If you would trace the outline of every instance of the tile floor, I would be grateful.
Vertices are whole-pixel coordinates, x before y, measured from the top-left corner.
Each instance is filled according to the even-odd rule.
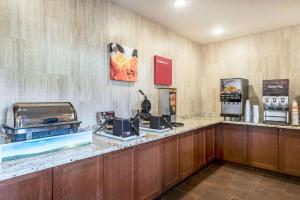
[[[300,181],[297,179],[289,177],[258,170],[251,169],[231,164],[214,163],[199,171],[184,181],[180,183],[162,196],[160,200],[300,200]]]

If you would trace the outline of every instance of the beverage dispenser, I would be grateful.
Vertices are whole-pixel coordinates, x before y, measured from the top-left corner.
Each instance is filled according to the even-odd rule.
[[[289,111],[288,107],[289,103],[289,80],[287,79],[279,79],[275,80],[264,80],[263,83],[263,96],[264,118],[264,123],[279,124],[288,124],[289,122]]]
[[[244,109],[246,100],[248,97],[248,81],[247,79],[237,78],[232,78],[228,79],[221,79],[220,84],[220,90],[221,112],[221,116],[223,116],[225,120],[227,116],[231,119],[233,118],[241,120],[241,118],[244,114]]]
[[[171,118],[171,123],[175,123],[176,121],[176,95],[177,91],[176,88],[159,88],[158,91],[158,114],[161,115],[169,115]]]

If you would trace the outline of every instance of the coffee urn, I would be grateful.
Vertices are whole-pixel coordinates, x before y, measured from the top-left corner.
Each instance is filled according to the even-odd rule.
[[[159,88],[158,91],[158,114],[161,116],[165,115],[169,115],[171,119],[171,123],[176,123],[176,95],[177,91],[176,88]]]

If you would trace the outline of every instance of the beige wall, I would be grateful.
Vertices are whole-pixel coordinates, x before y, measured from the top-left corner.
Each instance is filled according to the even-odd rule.
[[[115,110],[119,117],[129,117],[132,110],[138,108],[142,97],[137,93],[138,89],[143,89],[153,103],[153,111],[157,112],[157,90],[153,83],[153,55],[157,54],[172,58],[174,65],[173,75],[174,81],[173,87],[178,87],[178,113],[206,113],[218,115],[220,110],[219,95],[219,79],[231,77],[241,77],[249,79],[250,87],[250,97],[252,102],[261,104],[262,80],[278,78],[290,78],[290,93],[292,98],[299,97],[300,91],[300,27],[294,27],[201,46],[181,36],[130,11],[114,5],[108,0],[0,0],[0,123],[5,121],[6,110],[12,103],[22,101],[71,101],[77,108],[80,120],[86,125],[95,124],[95,111]],[[109,76],[107,45],[110,42],[116,42],[139,49],[139,68],[138,81],[134,84],[110,81]]]
[[[199,113],[200,87],[199,80],[201,76],[200,69],[200,46],[132,12],[114,5],[107,0],[0,0],[0,123],[4,122],[7,108],[14,102],[27,101],[71,101],[77,108],[80,120],[86,125],[95,124],[95,111],[115,110],[119,117],[128,117],[133,109],[138,108],[142,97],[137,93],[138,89],[143,89],[153,103],[154,111],[157,111],[157,90],[153,83],[153,56],[156,54],[172,58],[174,63],[173,86],[178,88],[178,113]],[[133,84],[110,81],[108,75],[107,43],[116,42],[129,46],[137,48],[139,53],[138,81]]]
[[[296,26],[283,29],[230,40],[201,46],[201,102],[201,109],[203,113],[213,114],[218,115],[220,111],[219,94],[219,80],[223,78],[240,77],[249,79],[250,89],[249,94],[252,103],[259,104],[262,110],[262,80],[269,79],[286,78],[290,79],[290,94],[291,100],[295,98],[299,100],[300,92],[300,26]]]

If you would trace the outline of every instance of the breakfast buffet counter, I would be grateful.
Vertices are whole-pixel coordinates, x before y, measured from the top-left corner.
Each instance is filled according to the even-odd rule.
[[[162,139],[168,137],[205,127],[217,124],[222,120],[218,119],[202,119],[197,119],[183,120],[184,125],[183,127],[175,128],[173,130],[163,133],[158,133],[142,131],[143,136],[129,141],[123,141],[112,139],[102,136],[97,135],[93,135],[93,139],[92,144],[54,152],[26,158],[20,159],[4,162],[0,164],[0,181],[27,174],[58,166],[79,160],[96,156],[108,153],[130,147],[149,142]]]
[[[228,124],[232,124],[252,126],[269,127],[273,128],[286,129],[295,129],[300,130],[300,127],[271,125],[262,123],[252,123],[228,121],[225,121],[221,118],[195,118],[191,119],[179,120],[184,123],[184,127],[174,128],[173,130],[163,133],[158,133],[142,131],[142,136],[130,141],[121,141],[97,135],[93,135],[93,139],[92,144],[87,145],[80,147],[72,148],[68,149],[40,155],[21,159],[4,162],[0,164],[0,181],[40,171],[69,163],[76,161],[85,159],[112,152],[150,142],[173,136],[206,127],[219,124],[219,123]]]

